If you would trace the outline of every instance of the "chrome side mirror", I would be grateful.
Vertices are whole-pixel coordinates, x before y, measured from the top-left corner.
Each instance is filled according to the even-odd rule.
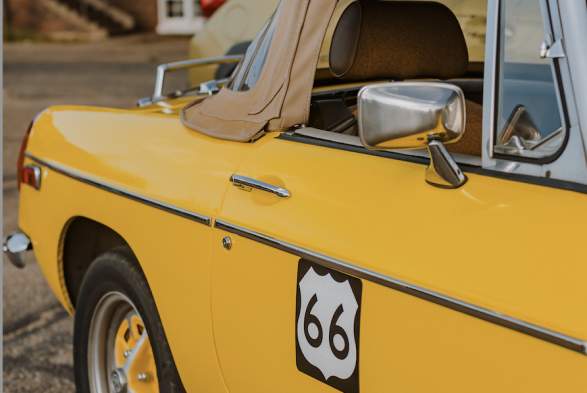
[[[379,150],[428,148],[431,162],[426,172],[426,181],[433,185],[448,188],[458,188],[466,182],[466,177],[443,145],[457,142],[465,132],[465,99],[461,89],[450,84],[422,82],[400,82],[367,86],[360,91],[358,98],[358,112],[359,134],[362,143],[367,149]]]

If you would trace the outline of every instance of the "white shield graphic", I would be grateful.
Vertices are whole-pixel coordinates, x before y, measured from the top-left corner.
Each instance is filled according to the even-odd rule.
[[[352,376],[357,366],[357,346],[355,338],[355,320],[359,306],[355,297],[349,281],[338,282],[329,273],[323,276],[319,274],[311,267],[299,281],[300,309],[296,329],[297,338],[300,350],[308,362],[320,370],[325,380],[333,376],[345,380]]]

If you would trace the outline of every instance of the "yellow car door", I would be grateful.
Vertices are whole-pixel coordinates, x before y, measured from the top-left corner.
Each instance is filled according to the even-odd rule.
[[[310,310],[309,319],[299,319],[299,273],[315,262],[323,269],[316,274],[340,273],[339,282],[350,276],[362,278],[358,295],[358,321],[356,343],[349,334],[348,341],[356,346],[357,380],[361,391],[438,391],[467,392],[522,391],[547,392],[581,387],[587,367],[584,355],[544,340],[534,325],[565,332],[570,336],[585,337],[586,317],[574,312],[583,300],[575,293],[581,287],[583,263],[573,250],[562,246],[580,243],[580,220],[568,222],[569,214],[586,216],[585,195],[470,173],[468,184],[457,190],[443,190],[424,183],[424,165],[390,156],[379,156],[270,137],[260,141],[253,158],[238,173],[287,190],[292,194],[287,199],[258,189],[247,191],[235,186],[228,190],[213,239],[212,311],[217,350],[224,376],[230,392],[269,391],[328,391],[326,384],[335,387],[332,368],[344,368],[344,362],[333,356],[334,367],[316,363],[323,376],[309,374],[299,353],[300,323],[312,326],[313,315],[320,317],[320,328],[308,326],[311,338],[321,338],[326,351],[330,350],[328,336],[336,335],[335,306],[326,318]],[[536,228],[546,224],[554,228],[566,227],[535,249]],[[332,281],[330,292],[342,304],[347,304]],[[550,262],[565,259],[568,269],[553,269]],[[344,349],[346,340],[339,338],[333,348]],[[555,208],[550,202],[556,198],[559,202]]]

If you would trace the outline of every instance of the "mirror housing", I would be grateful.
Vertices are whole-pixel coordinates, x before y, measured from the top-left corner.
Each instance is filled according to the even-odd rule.
[[[447,188],[458,188],[466,182],[466,178],[444,146],[446,144],[458,142],[464,134],[466,121],[465,99],[461,89],[453,85],[443,83],[421,82],[394,82],[364,87],[358,94],[358,119],[360,140],[366,148],[374,150],[411,149],[428,148],[431,161],[427,171],[426,179],[430,184]]]

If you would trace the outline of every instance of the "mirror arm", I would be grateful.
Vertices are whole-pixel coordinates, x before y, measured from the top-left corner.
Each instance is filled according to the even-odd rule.
[[[426,171],[426,182],[434,186],[451,189],[458,188],[465,184],[467,180],[467,178],[441,141],[437,139],[430,139],[427,146],[430,157],[430,164]]]

